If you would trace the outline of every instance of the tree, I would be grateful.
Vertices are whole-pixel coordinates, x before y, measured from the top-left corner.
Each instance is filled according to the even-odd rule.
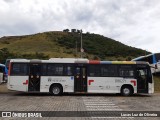
[[[17,54],[10,53],[8,49],[7,48],[4,48],[0,49],[0,63],[5,63],[6,59],[11,58],[16,58],[17,56]]]
[[[63,32],[69,32],[69,29],[64,29]]]
[[[90,32],[86,32],[86,34],[90,34]]]
[[[126,61],[131,61],[132,58],[130,56],[128,57],[127,57]]]
[[[82,33],[84,31],[81,30],[77,30],[77,33]]]
[[[71,29],[71,32],[75,33],[76,31],[76,29]]]
[[[77,33],[81,33],[81,30],[77,30]]]
[[[94,60],[99,60],[99,57],[98,56],[94,56],[93,59]]]

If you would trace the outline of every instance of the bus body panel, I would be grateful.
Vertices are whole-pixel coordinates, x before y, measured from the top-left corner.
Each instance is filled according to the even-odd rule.
[[[121,87],[126,84],[129,85],[131,85],[133,87],[134,91],[134,93],[137,93],[137,81],[138,80],[129,78],[115,77],[88,77],[88,93],[120,93],[121,91]],[[131,82],[134,81],[135,81],[135,83]]]
[[[74,92],[74,77],[72,76],[62,76],[64,77],[58,76],[41,76],[40,92],[49,92],[49,89],[52,84],[56,83],[61,84],[63,88],[63,92]]]
[[[148,93],[150,94],[154,93],[154,83],[151,84],[150,82],[148,85],[149,86],[149,90]]]
[[[125,83],[121,83],[121,86],[127,84],[127,85],[131,85],[132,86],[134,91],[133,92],[133,93],[137,93],[137,86],[138,82],[137,84],[137,79],[131,78],[124,78]]]
[[[116,78],[110,77],[88,77],[88,92],[91,93],[119,93],[120,88],[116,85],[115,80]],[[122,78],[117,78],[117,79],[121,79]]]
[[[27,83],[28,79],[28,76],[8,76],[8,84],[7,85],[8,89],[12,90],[21,91],[27,92],[28,90],[28,81]]]

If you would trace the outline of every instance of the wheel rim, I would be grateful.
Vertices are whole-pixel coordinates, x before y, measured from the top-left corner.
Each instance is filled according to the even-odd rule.
[[[54,87],[52,91],[54,95],[55,94],[59,94],[60,92],[60,91],[59,87]]]
[[[130,94],[130,90],[128,88],[124,88],[123,91],[123,92],[125,95],[129,95]]]

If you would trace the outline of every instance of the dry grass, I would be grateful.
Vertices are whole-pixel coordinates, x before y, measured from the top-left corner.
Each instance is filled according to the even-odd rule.
[[[69,51],[73,51],[73,49],[70,49],[68,50],[64,47],[58,45],[56,41],[57,37],[58,36],[62,36],[66,34],[67,33],[59,32],[50,32],[54,35],[53,36],[51,39],[47,34],[47,33],[36,34],[34,35],[30,35],[22,37],[17,37],[19,36],[4,38],[3,40],[1,37],[0,45],[0,49],[2,48],[6,48],[11,52],[19,54],[34,54],[36,52],[44,53],[45,54],[50,56],[48,57],[74,57],[73,53],[68,54],[67,52]]]
[[[154,76],[154,84],[155,92],[160,92],[160,76]]]

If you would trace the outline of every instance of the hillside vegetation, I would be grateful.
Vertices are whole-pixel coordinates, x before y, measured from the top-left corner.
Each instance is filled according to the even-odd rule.
[[[154,84],[155,92],[160,92],[160,75],[157,75],[153,77],[154,80]]]
[[[47,59],[53,57],[80,57],[80,34],[76,32],[69,32],[54,31],[50,32],[47,32],[30,35],[20,36],[7,36],[0,38],[0,62],[4,62],[6,58],[31,58]],[[110,38],[105,37],[101,35],[87,33],[83,33],[82,35],[83,39],[83,47],[85,52],[83,53],[83,57],[91,59],[112,60],[129,60],[135,57],[137,57],[145,54],[145,51],[140,49],[134,48],[123,44]]]

